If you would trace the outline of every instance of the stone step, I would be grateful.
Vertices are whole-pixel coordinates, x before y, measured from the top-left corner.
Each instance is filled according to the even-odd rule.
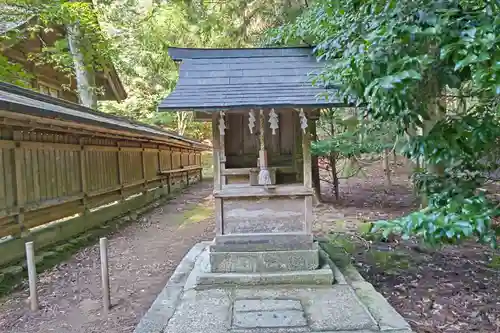
[[[333,285],[334,279],[332,271],[327,265],[319,269],[304,271],[276,272],[272,273],[211,273],[204,272],[198,275],[196,281],[196,289],[211,288],[221,286],[240,286],[275,285]]]
[[[256,273],[279,272],[316,270],[319,266],[319,252],[316,244],[314,242],[313,249],[309,250],[264,251],[256,252],[209,252],[210,270],[213,273]]]
[[[304,233],[257,233],[253,234],[233,234],[216,236],[213,243],[210,247],[210,252],[250,252],[273,251],[298,250],[313,250],[313,235]]]

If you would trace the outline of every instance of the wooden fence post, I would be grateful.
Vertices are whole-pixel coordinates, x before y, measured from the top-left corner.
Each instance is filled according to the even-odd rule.
[[[121,201],[125,200],[124,199],[123,185],[124,183],[123,170],[121,159],[122,160],[121,156],[122,154],[122,149],[118,140],[117,143],[118,148],[117,153],[117,166],[118,180],[120,188],[120,193]]]
[[[19,228],[21,234],[25,231],[24,224],[24,213],[25,195],[23,185],[23,180],[24,176],[22,173],[23,148],[21,147],[22,133],[18,131],[13,131],[13,138],[15,146],[14,151],[13,157],[14,180],[16,209],[17,213],[15,218]]]
[[[87,206],[87,200],[88,188],[87,183],[85,161],[86,163],[85,154],[86,154],[85,149],[83,138],[80,138],[79,142],[80,146],[80,162],[80,176],[81,190],[83,197],[82,199],[82,203],[84,207],[84,214],[88,213]]]
[[[111,302],[110,297],[109,281],[108,258],[108,252],[107,254],[108,241],[106,237],[102,237],[104,238],[100,238],[100,250],[101,272],[102,289],[103,305],[106,312],[110,309]]]
[[[39,308],[38,298],[36,286],[37,275],[36,270],[34,251],[34,246],[33,242],[27,242],[25,244],[27,264],[28,274],[29,280],[30,302],[30,307],[32,311],[37,311]]]
[[[146,151],[142,143],[141,145],[142,150],[141,152],[142,168],[142,172],[144,183],[144,193],[148,192],[147,191],[147,185],[148,181],[147,176],[146,170],[147,172],[146,159],[145,157]]]

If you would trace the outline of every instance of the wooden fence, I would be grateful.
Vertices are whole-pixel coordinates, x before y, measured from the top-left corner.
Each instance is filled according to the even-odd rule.
[[[72,220],[68,222],[95,225],[88,220],[96,220],[95,210],[109,204],[122,205],[126,209],[137,207],[126,200],[156,191],[163,195],[201,179],[201,151],[205,148],[199,143],[126,120],[95,113],[75,105],[22,91],[22,99],[19,103],[19,91],[0,91],[0,97],[16,98],[16,105],[11,101],[4,103],[0,100],[0,237],[11,236],[15,239],[27,238],[33,228],[68,217],[90,217]],[[100,125],[86,120],[90,116],[100,116]],[[73,115],[70,121],[66,113],[61,113],[61,105]],[[140,204],[146,204],[159,196],[152,195],[146,200],[142,200]],[[48,110],[49,106],[59,112],[57,118]],[[115,210],[116,214],[123,213],[124,209]],[[85,229],[75,227],[75,233]],[[75,115],[81,117],[80,121],[75,121]],[[36,110],[31,106],[38,104]],[[106,218],[114,216],[109,214]]]

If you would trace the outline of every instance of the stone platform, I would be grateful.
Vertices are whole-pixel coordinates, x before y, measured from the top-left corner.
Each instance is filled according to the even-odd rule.
[[[334,267],[335,283],[328,285],[268,285],[255,287],[242,285],[230,285],[224,286],[199,283],[202,269],[209,243],[199,243],[192,248],[182,261],[163,290],[139,324],[134,333],[283,333],[287,332],[308,333],[320,332],[355,333],[383,332],[390,333],[412,333],[409,325],[370,284],[365,281],[352,267],[342,272]]]

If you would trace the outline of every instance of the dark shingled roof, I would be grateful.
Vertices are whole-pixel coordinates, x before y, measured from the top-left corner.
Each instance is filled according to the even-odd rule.
[[[327,100],[324,94],[327,90],[320,87],[314,87],[312,81],[315,75],[321,71],[324,65],[316,60],[310,47],[292,48],[220,49],[197,49],[169,48],[169,55],[176,61],[181,61],[178,84],[174,90],[157,108],[161,111],[175,110],[180,111],[187,110],[208,111],[249,108],[272,107],[323,107],[337,105],[344,105],[338,100]],[[335,90],[330,90],[330,96],[334,95]]]
[[[171,132],[165,131],[157,127],[130,120],[125,118],[116,116],[93,110],[77,104],[45,95],[7,83],[0,82],[0,110],[9,111],[29,115],[47,118],[51,118],[98,126],[115,130],[131,132],[146,136],[178,140],[193,147],[200,148],[207,148],[199,142],[184,137]]]

